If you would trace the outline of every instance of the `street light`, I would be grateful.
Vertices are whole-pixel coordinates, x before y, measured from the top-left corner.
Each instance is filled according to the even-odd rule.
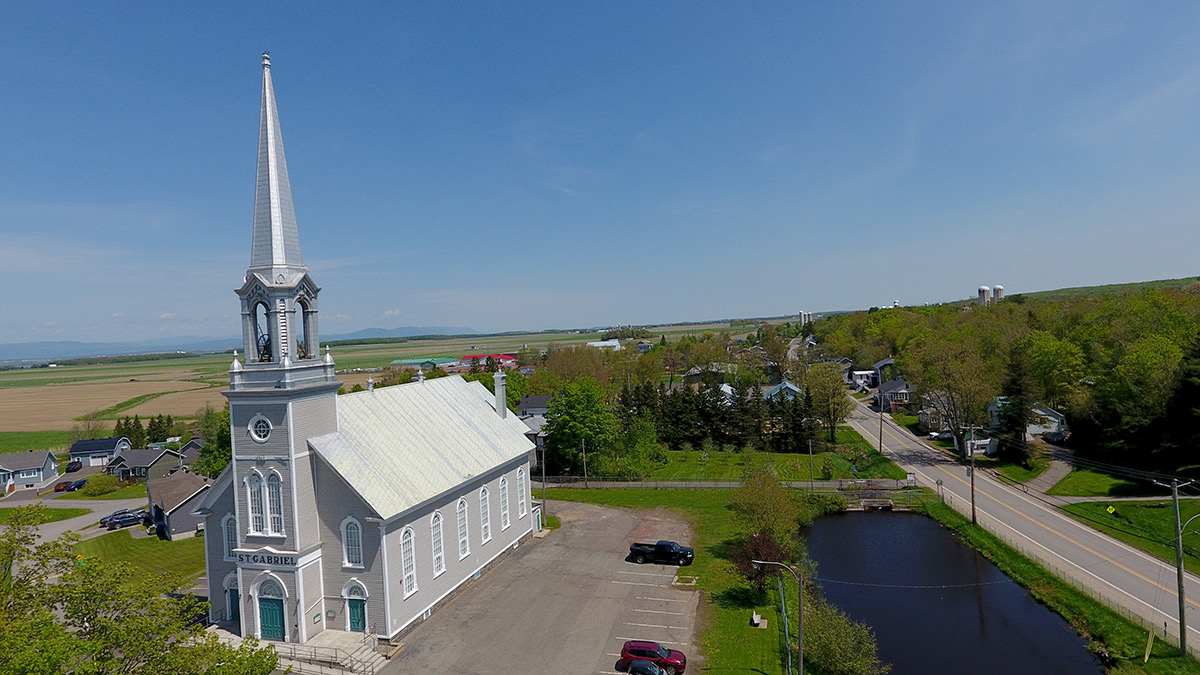
[[[792,566],[776,561],[752,560],[750,561],[757,565],[774,565],[788,570],[796,578],[798,585],[798,658],[799,663],[798,674],[803,675],[803,610],[802,601],[803,593],[801,577]],[[789,661],[790,663],[790,651],[789,653]],[[789,673],[791,672],[789,663]]]

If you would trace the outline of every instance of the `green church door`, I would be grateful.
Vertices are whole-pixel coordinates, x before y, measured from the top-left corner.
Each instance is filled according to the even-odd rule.
[[[365,632],[366,628],[365,611],[365,600],[358,600],[352,599],[348,601],[349,605],[349,612],[350,630],[357,632]]]
[[[235,622],[240,621],[240,606],[238,588],[232,588],[228,589],[229,615],[229,620]]]
[[[285,636],[284,625],[283,600],[278,598],[259,598],[259,605],[261,638],[265,640],[283,640]]]

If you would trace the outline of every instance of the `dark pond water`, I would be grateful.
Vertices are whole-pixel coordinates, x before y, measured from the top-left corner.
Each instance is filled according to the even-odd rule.
[[[815,562],[826,598],[854,619],[870,625],[875,632],[881,659],[893,664],[892,675],[916,675],[969,673],[973,675],[1098,674],[1104,672],[1073,629],[1060,617],[1038,603],[987,560],[959,542],[935,521],[912,513],[846,513],[821,518],[808,530],[807,551]],[[902,586],[946,586],[939,588],[906,588]]]

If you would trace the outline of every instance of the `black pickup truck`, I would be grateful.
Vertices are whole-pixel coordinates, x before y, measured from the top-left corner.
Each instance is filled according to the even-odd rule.
[[[681,546],[673,541],[661,540],[654,544],[644,543],[634,543],[630,545],[630,554],[635,563],[641,564],[649,561],[664,564],[690,565],[694,557],[694,549]]]

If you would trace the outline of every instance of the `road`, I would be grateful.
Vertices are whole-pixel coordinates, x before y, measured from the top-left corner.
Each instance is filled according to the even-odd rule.
[[[975,472],[975,500],[978,523],[1025,554],[1127,616],[1141,617],[1143,623],[1178,636],[1178,602],[1175,567],[1081,524],[1023,491],[1003,484],[983,472]],[[971,484],[966,467],[922,442],[885,416],[882,428],[883,453],[909,472],[915,473],[919,485],[936,489],[939,479],[944,500],[969,518],[971,513]],[[1189,652],[1200,655],[1200,612],[1200,580],[1188,573],[1185,585]],[[880,436],[880,417],[861,403],[848,423],[876,446]]]

